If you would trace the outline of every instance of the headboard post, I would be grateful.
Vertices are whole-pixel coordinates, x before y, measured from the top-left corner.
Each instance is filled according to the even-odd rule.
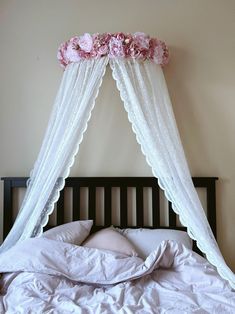
[[[11,229],[13,212],[12,198],[11,197],[12,193],[11,189],[12,190],[11,180],[4,180],[4,202],[3,207],[4,205],[3,222],[3,238],[5,238],[10,230]]]
[[[207,211],[208,209],[207,217],[210,225],[214,233],[215,239],[217,236],[216,218],[216,214],[212,214],[216,207],[216,197],[214,197],[216,194],[215,189],[216,191],[215,182],[216,181],[212,181],[208,187],[207,190]]]

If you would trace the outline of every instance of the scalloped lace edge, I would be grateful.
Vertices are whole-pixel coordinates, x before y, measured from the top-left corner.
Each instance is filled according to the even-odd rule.
[[[227,269],[223,269],[225,268],[221,263],[216,261],[211,253],[206,251],[206,247],[202,244],[198,242],[198,241],[193,234],[191,229],[187,226],[187,220],[182,213],[181,214],[172,202],[172,208],[173,209],[175,213],[179,215],[179,219],[181,223],[187,230],[187,232],[191,239],[192,239],[197,242],[196,243],[198,247],[206,256],[209,262],[216,267],[219,274],[222,278],[229,282],[232,288],[235,289],[235,282],[231,281],[230,276],[225,275],[229,272],[234,275],[227,265],[226,265],[225,261],[223,261],[226,266]],[[115,66],[114,68],[113,61],[109,63],[112,70],[112,75],[120,94],[121,100],[123,101],[125,110],[127,113],[128,119],[131,125],[137,141],[140,146],[142,154],[143,154],[145,158],[147,163],[150,167],[153,174],[158,180],[158,183],[161,189],[163,190],[166,197],[171,203],[172,201],[171,198],[165,189],[165,188],[161,180],[157,175],[144,149],[138,136],[132,120],[127,108],[127,104],[129,103],[125,96],[125,94],[122,89],[119,80],[117,76]]]

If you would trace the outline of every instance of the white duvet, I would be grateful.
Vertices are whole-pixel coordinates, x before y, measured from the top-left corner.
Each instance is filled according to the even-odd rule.
[[[203,258],[173,241],[163,241],[157,250],[153,251],[145,261],[135,256],[131,257],[109,251],[103,251],[69,244],[44,238],[37,238],[24,241],[0,256],[0,272],[3,274],[1,280],[0,313],[90,313],[132,313],[136,314],[155,313],[193,313],[197,314],[210,313],[235,313],[235,293],[230,288],[228,284],[220,278],[214,268]]]

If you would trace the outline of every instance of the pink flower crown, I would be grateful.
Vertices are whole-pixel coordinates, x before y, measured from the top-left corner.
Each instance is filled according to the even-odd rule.
[[[105,56],[109,56],[109,58],[132,58],[140,60],[144,60],[149,59],[162,66],[166,65],[169,60],[169,52],[165,43],[157,38],[152,38],[144,33],[140,32],[133,33],[135,34],[114,33],[92,34],[86,33],[81,36],[76,36],[61,44],[58,50],[57,58],[64,69],[68,64],[79,61],[83,59],[99,58]]]

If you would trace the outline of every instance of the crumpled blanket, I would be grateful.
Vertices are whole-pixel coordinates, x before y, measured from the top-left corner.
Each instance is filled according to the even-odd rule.
[[[144,314],[149,313],[194,313],[198,314],[209,313],[235,313],[235,293],[226,281],[220,278],[214,267],[207,262],[207,260],[183,246],[173,241],[163,241],[159,247],[149,255],[145,261],[135,256],[131,257],[111,251],[94,249],[42,238],[24,240],[0,256],[1,289],[0,304],[0,313],[49,313],[126,313]]]

